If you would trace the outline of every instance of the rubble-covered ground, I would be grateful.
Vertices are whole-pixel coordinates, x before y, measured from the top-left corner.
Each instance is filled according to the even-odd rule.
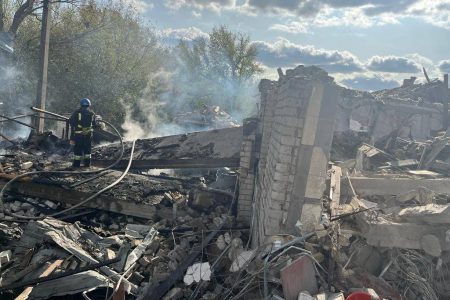
[[[57,219],[45,216],[72,206],[61,197],[61,201],[53,201],[55,188],[63,188],[68,195],[80,191],[87,195],[93,194],[119,177],[122,172],[108,171],[102,176],[82,184],[82,182],[93,175],[69,175],[41,174],[23,178],[19,184],[35,184],[47,191],[50,199],[33,197],[11,191],[6,193],[4,200],[5,213],[0,216],[1,270],[2,299],[11,299],[25,293],[29,294],[29,299],[47,299],[58,296],[65,297],[92,290],[85,295],[93,299],[104,299],[107,293],[112,296],[112,289],[122,274],[127,273],[122,280],[130,294],[137,296],[143,293],[145,287],[156,284],[168,278],[184,262],[195,247],[202,247],[192,264],[203,262],[203,267],[210,269],[208,284],[199,284],[197,270],[193,269],[190,276],[183,273],[168,294],[176,294],[168,299],[187,298],[195,292],[209,300],[221,293],[220,285],[226,285],[222,275],[228,273],[232,263],[243,250],[248,241],[249,227],[236,221],[231,212],[237,177],[235,172],[227,169],[220,169],[200,177],[177,177],[129,174],[116,186],[102,195],[105,199],[131,205],[137,204],[152,208],[144,218],[120,213],[120,209],[114,208],[110,211],[86,208],[75,209]],[[61,153],[48,153],[23,145],[4,150],[1,159],[1,186],[16,175],[32,171],[64,169],[68,167],[68,156]],[[31,290],[27,290],[26,282],[44,276],[49,272],[55,277],[71,272],[76,274],[39,284]],[[117,259],[121,260],[103,266],[99,269],[83,270],[93,264]],[[42,220],[27,220],[10,217],[8,212],[30,217],[42,217]],[[215,237],[206,244],[202,244],[213,231]],[[131,212],[141,216],[143,212]]]
[[[317,300],[322,299],[450,299],[450,159],[449,132],[437,132],[430,140],[420,141],[391,134],[371,145],[368,132],[344,131],[334,135],[328,174],[327,188],[322,198],[323,211],[320,223],[311,233],[294,235],[284,234],[268,236],[262,246],[251,247],[252,223],[237,219],[236,206],[239,169],[196,170],[203,175],[188,176],[190,170],[169,175],[152,175],[142,170],[133,170],[114,187],[86,203],[81,203],[123,175],[121,170],[109,170],[96,174],[33,174],[20,178],[5,191],[0,218],[0,299],[287,299]],[[219,158],[238,158],[241,142],[241,128],[138,141],[137,159]],[[51,145],[19,141],[13,144],[2,141],[0,155],[0,188],[18,175],[36,171],[67,170],[70,164],[69,147],[60,140]],[[439,85],[435,82],[423,85],[406,85],[400,88],[372,93],[373,99],[410,99],[414,104],[433,101],[433,97],[423,98]],[[113,163],[121,147],[115,144],[94,150],[94,158]],[[235,137],[231,145],[221,133]],[[131,143],[127,143],[125,157],[131,152]],[[208,139],[210,133],[216,140]]]

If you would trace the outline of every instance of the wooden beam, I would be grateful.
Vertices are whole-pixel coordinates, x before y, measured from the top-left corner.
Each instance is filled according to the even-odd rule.
[[[14,192],[32,197],[36,197],[69,204],[74,205],[79,203],[90,196],[92,194],[74,190],[69,190],[56,186],[41,184],[30,182],[13,182],[10,189]],[[92,208],[143,218],[148,219],[153,217],[156,211],[154,206],[147,204],[140,204],[133,201],[128,201],[106,196],[100,196],[82,206]],[[0,181],[0,187],[3,187],[5,183]]]
[[[62,259],[57,259],[59,260],[56,260],[45,269],[44,272],[39,275],[39,278],[45,277],[50,275],[55,269],[61,265],[63,261]],[[34,287],[27,287],[19,296],[14,299],[17,300],[24,300],[28,299],[29,294],[32,292],[33,288]]]
[[[42,22],[40,42],[40,57],[39,74],[38,91],[37,89],[36,105],[41,109],[45,110],[46,106],[47,88],[49,53],[49,43],[50,35],[51,17],[50,0],[43,0],[42,17]],[[35,118],[35,126],[39,133],[43,132],[44,128],[44,118]],[[44,116],[41,113],[40,116]]]
[[[336,166],[333,165],[331,169],[330,191],[329,198],[330,196],[331,201],[330,205],[331,215],[332,217],[336,215],[336,212],[339,205],[340,195],[341,183],[341,179],[342,171],[340,167]]]
[[[240,158],[206,158],[204,159],[166,159],[144,160],[133,160],[131,167],[133,169],[167,169],[190,168],[207,168],[230,167],[240,167]],[[110,160],[93,160],[92,165],[99,167],[105,167],[110,165],[112,161]],[[117,166],[116,168],[125,168],[128,163],[128,160],[122,160]]]

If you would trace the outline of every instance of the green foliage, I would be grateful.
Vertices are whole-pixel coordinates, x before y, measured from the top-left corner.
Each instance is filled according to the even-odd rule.
[[[254,78],[261,70],[256,61],[256,50],[247,35],[232,32],[223,26],[214,29],[207,39],[199,39],[189,43],[183,41],[172,51],[161,46],[153,29],[142,22],[132,8],[117,0],[104,0],[109,2],[92,1],[80,6],[58,3],[52,5],[52,15],[48,77],[47,109],[65,115],[78,107],[79,99],[86,97],[92,100],[94,111],[119,126],[128,118],[138,122],[145,128],[153,128],[155,120],[165,121],[180,113],[195,110],[204,105],[218,105],[231,112],[240,112],[245,116],[254,106]],[[40,32],[40,18],[30,15],[21,22],[16,34],[14,58],[8,62],[7,77],[0,75],[0,102],[5,102],[10,115],[29,112],[28,107],[35,104],[38,76]],[[21,6],[14,0],[4,0],[6,9],[5,27],[10,26],[15,12]]]
[[[63,5],[53,5],[48,76],[48,109],[60,113],[67,113],[77,108],[79,99],[86,97],[92,100],[94,110],[119,126],[125,118],[124,105],[132,106],[147,86],[149,76],[161,68],[165,55],[152,30],[140,21],[132,9],[117,1],[103,4],[93,1],[80,7]],[[16,41],[16,58],[22,73],[30,84],[27,90],[30,102],[34,101],[37,80],[40,27],[38,20],[28,17],[19,29]]]
[[[175,52],[179,60],[177,75],[177,80],[184,89],[183,91],[178,91],[178,97],[182,96],[184,100],[182,106],[195,107],[200,104],[219,105],[231,112],[245,110],[251,100],[250,89],[254,84],[255,75],[263,71],[256,61],[257,55],[257,49],[251,42],[249,36],[242,33],[234,33],[224,26],[214,28],[209,35],[209,39],[203,38],[195,40],[191,43],[181,40]]]

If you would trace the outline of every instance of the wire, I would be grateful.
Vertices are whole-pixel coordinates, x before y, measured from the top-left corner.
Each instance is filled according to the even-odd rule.
[[[10,212],[6,212],[4,208],[4,204],[3,200],[4,196],[4,193],[9,185],[21,178],[33,175],[42,174],[67,174],[71,175],[76,174],[96,174],[112,168],[118,164],[122,159],[124,152],[124,146],[123,139],[118,130],[110,123],[106,121],[100,120],[112,128],[116,133],[120,140],[121,148],[121,152],[118,158],[114,163],[107,167],[102,169],[97,170],[83,171],[38,171],[28,172],[17,176],[11,180],[6,183],[3,187],[0,192],[0,211],[1,211],[18,219],[33,220],[38,220],[42,219],[46,217],[53,217],[57,216],[81,206],[85,204],[111,188],[121,181],[129,171],[133,157],[135,146],[135,141],[133,141],[131,151],[130,157],[127,168],[119,178],[114,182],[98,192],[79,203],[71,207],[59,212],[50,215],[38,217],[29,217],[20,215]]]

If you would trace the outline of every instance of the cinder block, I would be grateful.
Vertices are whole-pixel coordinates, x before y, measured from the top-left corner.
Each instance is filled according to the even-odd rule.
[[[272,183],[272,190],[274,191],[281,192],[285,192],[287,187],[287,183],[285,182],[278,182],[276,181]]]
[[[290,170],[291,169],[289,164],[283,163],[277,163],[275,167],[275,171],[277,171],[281,173],[288,173]]]
[[[288,136],[282,136],[280,140],[280,141],[282,145],[293,146],[296,144],[296,140],[298,140],[294,137]]]
[[[275,200],[282,201],[284,201],[286,198],[286,193],[284,192],[271,191],[271,198]]]
[[[274,180],[279,181],[288,181],[290,177],[289,175],[286,175],[282,173],[275,171],[273,177]]]

